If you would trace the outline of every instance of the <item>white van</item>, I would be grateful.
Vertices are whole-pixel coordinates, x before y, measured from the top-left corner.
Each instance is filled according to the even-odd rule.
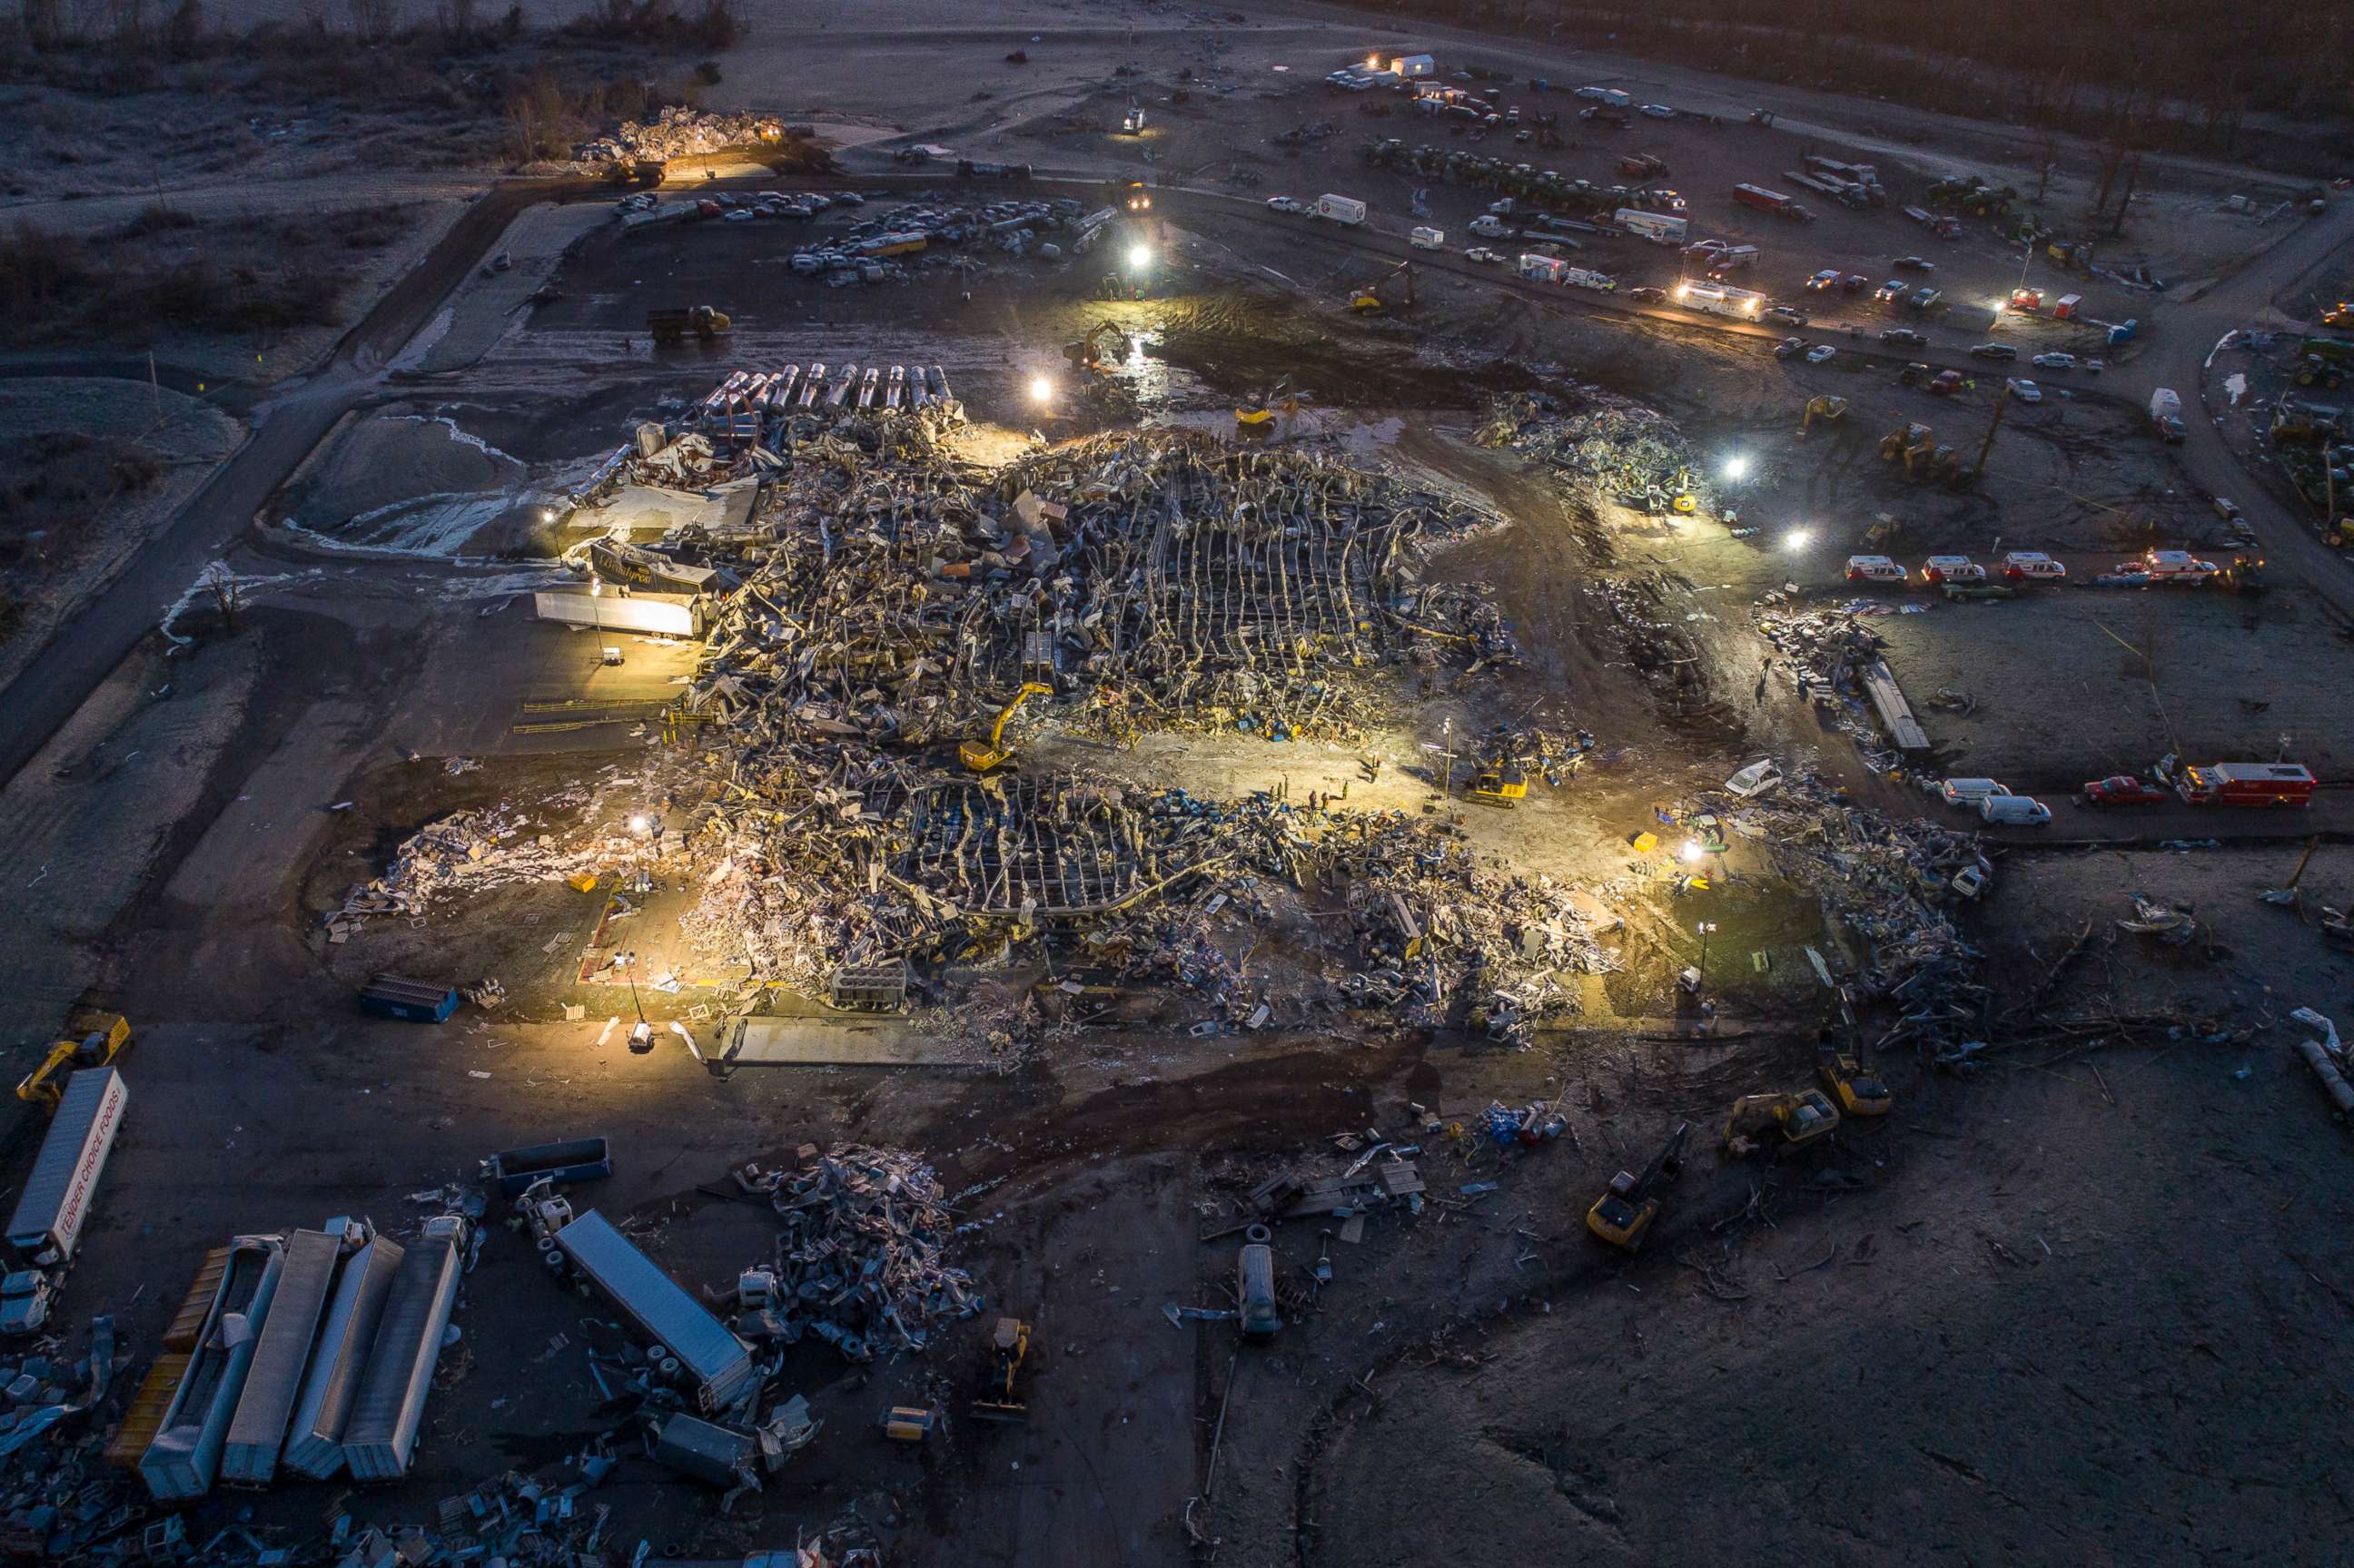
[[[2004,577],[2015,580],[2026,579],[2056,580],[2065,579],[2067,573],[2064,565],[2042,552],[2008,552],[2001,562]]]
[[[1940,794],[1946,805],[1976,809],[1986,800],[2009,797],[2010,793],[2006,787],[1992,779],[1981,778],[1961,778],[1946,779],[1940,788]]]
[[[1885,555],[1857,555],[1847,558],[1845,576],[1849,581],[1890,582],[1901,583],[1907,580],[1907,569]]]
[[[1988,797],[1980,801],[1978,809],[1982,820],[1989,825],[2003,826],[2035,826],[2050,823],[2052,815],[2050,809],[2032,797],[2005,795]]]

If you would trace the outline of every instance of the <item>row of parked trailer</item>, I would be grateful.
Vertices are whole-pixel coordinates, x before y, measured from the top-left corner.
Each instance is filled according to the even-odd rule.
[[[745,442],[758,440],[768,417],[814,408],[914,408],[950,400],[949,383],[939,366],[900,365],[860,366],[853,363],[832,367],[820,361],[805,367],[792,364],[775,373],[738,370],[704,398],[698,420],[705,429]]]

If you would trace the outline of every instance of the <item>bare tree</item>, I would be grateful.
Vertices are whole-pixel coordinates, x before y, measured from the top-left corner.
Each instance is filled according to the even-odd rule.
[[[349,0],[355,36],[362,44],[379,44],[392,35],[398,0]]]

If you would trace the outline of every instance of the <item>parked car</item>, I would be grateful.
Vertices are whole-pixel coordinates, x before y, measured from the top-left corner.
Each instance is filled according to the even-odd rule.
[[[1935,288],[1924,288],[1914,292],[1906,302],[1912,311],[1925,315],[1939,308],[1942,302],[1942,291]]]
[[[1637,302],[1649,303],[1658,303],[1666,302],[1667,296],[1665,290],[1652,286],[1639,286],[1628,291],[1628,298]]]
[[[1796,356],[1803,351],[1805,346],[1801,339],[1794,336],[1785,338],[1775,346],[1774,353],[1777,359],[1787,359]]]
[[[1909,292],[1908,285],[1899,280],[1890,280],[1880,285],[1874,291],[1874,299],[1880,302],[1893,304]]]
[[[1639,112],[1647,116],[1659,119],[1671,119],[1676,117],[1678,111],[1672,107],[1656,103],[1647,103],[1639,106]]]
[[[1267,199],[1266,205],[1272,211],[1288,214],[1297,214],[1305,211],[1305,205],[1296,198],[1287,196],[1277,196]]]
[[[1970,356],[1981,359],[2004,362],[2014,361],[2019,357],[2019,352],[2016,346],[2004,344],[1987,343],[1975,345],[1968,350]]]
[[[2065,370],[2076,368],[2078,362],[2073,355],[2061,352],[2049,352],[2034,355],[2030,363],[2038,367],[2054,370]]]
[[[1935,270],[1935,263],[1916,255],[1897,258],[1893,264],[1899,269],[1926,273]]]
[[[2094,375],[2102,374],[2105,368],[2105,361],[2097,358],[2082,361],[2081,368],[2088,374]]]
[[[1803,286],[1808,291],[1824,291],[1838,286],[1841,275],[1835,270],[1825,270],[1813,274],[1805,281]]]
[[[1792,326],[1804,327],[1809,320],[1806,314],[1787,305],[1777,304],[1769,307],[1762,313],[1764,319]]]
[[[1929,384],[1926,389],[1933,395],[1944,397],[1954,395],[1963,388],[1966,380],[1958,371],[1949,369],[1938,373]]]
[[[1881,343],[1906,346],[1925,346],[1930,342],[1925,334],[1916,330],[1903,327],[1897,327],[1884,330],[1879,334]]]
[[[1988,575],[1987,569],[1965,556],[1941,555],[1928,557],[1923,568],[1925,578],[1932,582],[1966,584],[1985,582]]]
[[[1867,277],[1861,274],[1849,273],[1842,278],[1840,284],[1840,291],[1845,294],[1851,295],[1860,294],[1871,285]]]
[[[1836,350],[1831,344],[1819,344],[1808,350],[1804,357],[1808,364],[1819,366],[1829,362],[1835,357]]]
[[[1473,247],[1463,252],[1467,260],[1483,264],[1501,264],[1505,259],[1501,253],[1486,247]]]
[[[1904,365],[1898,373],[1898,379],[1901,385],[1918,385],[1930,375],[1930,366],[1923,363],[1914,362]]]
[[[2084,783],[2076,794],[2077,803],[2087,806],[2125,806],[2159,803],[2169,799],[2169,791],[2133,776],[2120,775]]]
[[[2007,787],[1989,778],[1948,778],[1939,787],[1939,795],[1946,805],[1975,810],[1986,799],[2009,797],[2010,793]]]
[[[2038,404],[2043,400],[2043,393],[2034,381],[2013,377],[2007,380],[2006,384],[2012,397],[2022,403]]]
[[[2040,826],[2048,824],[2052,819],[2050,809],[2031,797],[2008,795],[1988,798],[1979,802],[1978,811],[1982,821],[1993,826]]]

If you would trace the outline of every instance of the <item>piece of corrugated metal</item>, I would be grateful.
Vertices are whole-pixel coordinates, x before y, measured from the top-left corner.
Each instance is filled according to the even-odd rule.
[[[451,1240],[430,1237],[410,1243],[386,1304],[342,1444],[344,1461],[356,1481],[396,1479],[407,1472],[461,1274],[459,1249]]]
[[[341,1238],[320,1231],[296,1230],[287,1243],[285,1262],[228,1432],[221,1467],[221,1480],[231,1484],[267,1485],[272,1479],[340,1255]]]
[[[309,1366],[281,1458],[286,1467],[317,1479],[330,1479],[343,1466],[341,1440],[390,1289],[405,1255],[405,1248],[380,1235],[345,1262]]]

